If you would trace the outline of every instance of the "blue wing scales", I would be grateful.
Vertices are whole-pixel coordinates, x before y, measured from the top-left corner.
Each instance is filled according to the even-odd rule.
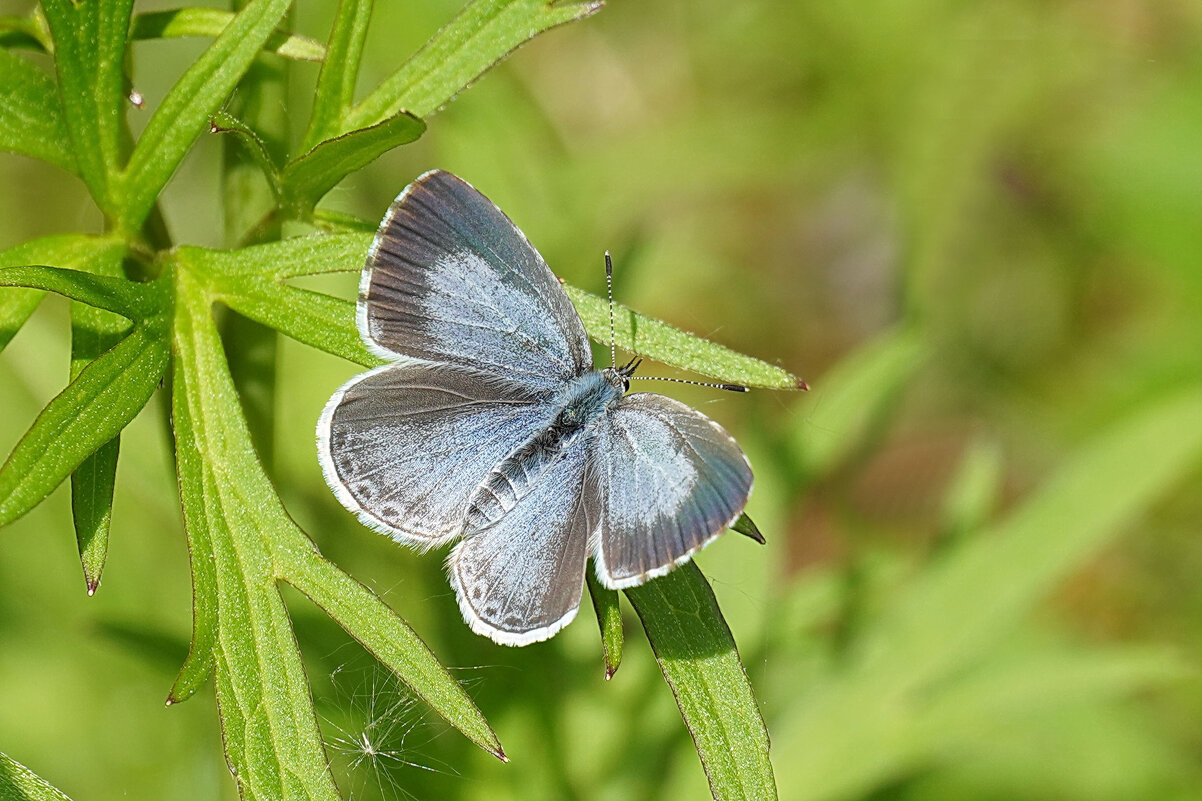
[[[628,588],[669,572],[722,533],[736,520],[749,498],[753,481],[750,466],[734,439],[713,420],[677,401],[655,393],[637,393],[625,396],[601,422],[593,442],[585,496],[590,505],[589,516],[595,521],[593,552],[598,578],[610,589]]]
[[[523,385],[483,373],[450,366],[414,362],[381,367],[352,379],[331,398],[318,423],[318,451],[325,478],[341,502],[367,525],[403,543],[425,549],[444,543],[461,533],[468,499],[495,465],[549,421],[554,411],[541,397]]]
[[[412,182],[391,206],[378,231],[369,254],[360,289],[358,307],[359,327],[368,346],[383,357],[395,359],[397,355],[481,369],[549,391],[592,367],[591,351],[580,319],[554,275],[527,239],[500,209],[463,180],[443,171],[432,171]]]

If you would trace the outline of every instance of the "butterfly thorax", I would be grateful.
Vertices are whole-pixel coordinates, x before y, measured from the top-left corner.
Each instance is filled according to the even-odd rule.
[[[465,533],[485,528],[499,521],[527,494],[544,471],[557,462],[564,452],[582,436],[589,436],[591,429],[622,396],[627,386],[621,372],[608,368],[601,371],[589,371],[569,382],[557,395],[552,406],[554,414],[550,422],[493,468],[469,500],[464,528]]]

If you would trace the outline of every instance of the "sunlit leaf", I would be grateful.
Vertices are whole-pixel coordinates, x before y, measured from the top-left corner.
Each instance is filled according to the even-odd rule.
[[[665,576],[625,591],[641,620],[661,668],[692,737],[716,800],[766,801],[778,797],[768,750],[768,735],[732,637],[707,581],[693,562],[689,562]]]
[[[68,0],[45,0],[42,5],[55,45],[55,63],[58,76],[66,129],[79,172],[99,206],[109,213],[115,209],[110,185],[124,158],[121,124],[126,95],[124,69],[125,46],[133,0],[95,0],[77,5]]]
[[[347,175],[362,168],[384,153],[396,147],[417,140],[425,130],[425,124],[419,119],[406,113],[399,113],[389,119],[373,126],[349,132],[339,137],[319,143],[311,150],[285,167],[281,176],[281,184],[285,203],[296,213],[305,214],[331,189]]]
[[[51,265],[92,271],[97,264],[108,263],[124,254],[124,244],[115,239],[80,235],[61,235],[32,240],[0,252],[0,269],[29,265]],[[29,289],[5,288],[0,291],[0,350],[4,349],[41,301],[42,291]]]
[[[136,229],[142,224],[158,196],[198,136],[208,128],[210,118],[217,111],[252,63],[256,55],[279,24],[290,4],[288,0],[251,0],[177,82],[149,121],[132,154],[122,182],[122,218],[128,228]]]
[[[40,502],[76,469],[84,459],[118,434],[148,401],[164,372],[168,361],[167,343],[161,325],[143,324],[135,327],[121,343],[90,364],[43,410],[0,469],[0,525],[5,525],[26,513]]]
[[[154,12],[139,13],[133,17],[130,33],[131,39],[140,40],[163,38],[204,37],[218,37],[235,17],[234,13],[220,9],[190,7]],[[325,48],[320,42],[300,35],[291,35],[277,30],[269,34],[262,49],[290,59],[310,61],[321,61],[325,54]]]
[[[78,169],[74,155],[68,145],[69,141],[54,83],[45,73],[24,59],[4,49],[0,49],[0,150],[17,153],[47,161],[74,173]]]
[[[600,629],[606,679],[612,678],[619,668],[622,658],[624,638],[619,596],[617,591],[605,588],[596,577],[592,569],[586,571],[587,584]]]
[[[342,119],[353,104],[363,46],[373,5],[372,0],[340,0],[328,44],[329,57],[324,60],[319,76],[309,125],[302,144],[302,152],[307,152],[324,140],[335,138],[343,132]]]
[[[550,28],[596,13],[602,7],[600,2],[552,4],[543,0],[474,0],[404,65],[372,92],[345,117],[344,129],[352,130],[376,124],[402,111],[424,118],[435,112],[489,68],[525,42]]]
[[[71,801],[66,795],[22,765],[4,754],[0,752],[0,801]]]

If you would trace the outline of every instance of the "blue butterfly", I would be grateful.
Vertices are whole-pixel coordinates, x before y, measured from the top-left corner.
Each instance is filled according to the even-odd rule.
[[[366,525],[423,551],[459,539],[447,561],[449,579],[469,628],[502,644],[520,646],[552,637],[576,615],[581,598],[587,560],[591,555],[599,582],[611,589],[631,588],[671,571],[730,527],[743,511],[753,485],[751,467],[735,440],[714,421],[673,399],[655,393],[627,393],[636,362],[595,371],[586,333],[574,307],[543,259],[509,218],[468,183],[444,171],[430,171],[411,183],[390,207],[371,246],[361,281],[357,307],[357,325],[368,348],[389,363],[353,378],[333,395],[317,426],[319,457],[326,480],[340,501]]]

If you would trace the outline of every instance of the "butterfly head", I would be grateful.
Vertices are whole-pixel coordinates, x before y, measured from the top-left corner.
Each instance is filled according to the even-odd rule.
[[[607,383],[624,393],[629,390],[630,378],[642,362],[642,358],[634,357],[627,364],[621,367],[612,367],[603,369],[601,372]]]

